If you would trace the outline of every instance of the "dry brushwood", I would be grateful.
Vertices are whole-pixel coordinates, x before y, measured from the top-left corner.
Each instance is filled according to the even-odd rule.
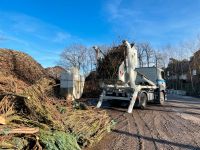
[[[18,79],[15,77],[11,75],[3,75],[0,71],[0,94],[15,93],[21,93],[27,86],[28,88],[28,84],[27,84],[23,81]]]
[[[84,87],[83,96],[85,98],[97,98],[101,94],[102,90],[100,87],[100,85],[102,82],[110,84],[117,81],[118,79],[118,69],[121,64],[125,59],[125,55],[126,47],[123,45],[119,45],[121,46],[114,47],[112,48],[105,54],[103,59],[98,61],[98,63],[96,71],[90,73],[86,78]]]
[[[44,68],[31,57],[30,56],[26,54],[21,52],[8,49],[0,49],[0,64],[1,72],[2,72],[6,75],[12,75],[25,82],[29,84],[32,83],[30,84],[34,83],[42,77],[46,76],[46,72]]]
[[[9,96],[5,96],[0,102],[0,115],[2,119],[3,117],[4,124],[7,124],[13,121],[14,120],[20,119],[20,118],[16,113],[13,107],[13,105],[11,101],[10,102],[11,97]]]
[[[62,128],[54,117],[56,114],[51,113],[53,112],[58,114],[58,112],[55,112],[56,108],[50,105],[47,108],[48,100],[49,99],[47,95],[48,91],[52,91],[51,90],[55,83],[56,82],[52,79],[51,79],[44,78],[40,80],[35,84],[31,86],[24,90],[23,95],[28,98],[26,98],[24,99],[24,103],[30,115],[29,119],[50,125],[51,126],[57,128]],[[50,110],[49,108],[50,106]]]
[[[51,67],[45,68],[45,69],[49,75],[55,79],[58,79],[59,81],[61,73],[67,71],[65,69],[59,66],[54,66],[56,67]]]
[[[97,73],[94,71],[92,72],[86,77],[83,91],[82,98],[98,98],[102,91],[100,88],[99,79],[97,77]]]
[[[0,49],[0,69],[1,67],[0,76],[0,115],[4,119],[2,122],[1,129],[9,128],[11,130],[6,132],[10,134],[0,136],[0,142],[17,150],[16,144],[11,143],[14,137],[15,139],[15,134],[10,133],[20,133],[21,135],[18,137],[22,142],[24,139],[28,142],[32,141],[36,142],[29,145],[36,145],[35,147],[33,146],[29,149],[41,149],[40,145],[42,141],[40,138],[39,142],[36,138],[28,140],[27,134],[22,134],[21,133],[30,133],[35,135],[38,128],[42,129],[53,134],[52,130],[58,132],[59,137],[63,137],[63,140],[66,144],[66,137],[63,133],[67,134],[72,133],[78,140],[79,145],[84,147],[90,145],[95,142],[101,139],[103,135],[107,134],[107,130],[110,126],[110,119],[106,112],[102,111],[98,111],[94,109],[89,108],[88,110],[75,110],[68,106],[57,106],[58,102],[54,102],[50,99],[56,99],[54,93],[54,89],[56,84],[55,80],[49,77],[44,70],[44,68],[29,56],[23,53],[16,51],[4,49]],[[50,140],[47,138],[46,144],[48,145]],[[53,141],[52,145],[56,146]],[[75,137],[73,141],[76,142]],[[47,135],[43,135],[44,138]],[[41,130],[38,132],[41,133]]]
[[[48,100],[47,94],[48,92],[55,83],[53,79],[48,79],[44,78],[40,80],[35,84],[25,89],[20,95],[14,94],[9,94],[3,98],[0,102],[0,111],[3,116],[6,116],[6,121],[11,122],[9,121],[16,120],[17,120],[21,122],[32,123],[37,124],[37,122],[45,123],[52,126],[57,126],[57,121],[51,116],[55,116],[50,112],[54,109],[57,109],[52,107],[50,111],[46,106],[46,100]],[[20,118],[19,115],[23,117],[24,118]],[[28,119],[30,120],[28,122],[27,118]]]
[[[39,142],[39,137],[36,136],[36,143],[34,147],[33,146],[33,150],[42,150],[42,147]]]
[[[105,56],[100,62],[99,60],[99,63],[97,67],[97,74],[99,79],[116,79],[118,76],[118,69],[121,64],[125,59],[125,57],[126,47],[123,45],[122,45],[115,47],[111,48]]]
[[[13,96],[9,95],[4,97],[0,102],[0,110],[2,114],[6,114],[7,119],[9,120],[8,124],[12,130],[14,124],[15,128],[20,128],[20,126],[33,127],[39,127],[44,129],[48,131],[53,128],[54,130],[58,130],[63,132],[67,132],[71,133],[77,137],[78,142],[80,146],[85,147],[91,145],[95,142],[99,141],[107,132],[110,127],[110,119],[108,115],[107,115],[105,111],[99,111],[94,109],[82,110],[75,110],[72,108],[65,106],[66,111],[59,112],[57,107],[56,102],[52,102],[46,95],[47,91],[55,84],[51,80],[47,79],[43,79],[38,81],[37,83],[33,85],[28,88],[22,93],[24,97]]]
[[[107,132],[107,131],[110,127],[110,119],[106,112],[104,111],[100,111],[92,109],[88,109],[90,110],[82,110],[70,111],[66,114],[64,114],[64,125],[67,130],[72,130],[70,131],[77,135],[78,139],[78,141],[83,147],[86,146],[91,145],[95,142],[98,142]]]

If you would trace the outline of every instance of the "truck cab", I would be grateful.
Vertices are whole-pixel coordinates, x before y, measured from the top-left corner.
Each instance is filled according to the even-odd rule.
[[[136,68],[137,73],[142,75],[144,76],[155,84],[157,88],[156,89],[146,88],[142,89],[143,92],[146,93],[147,98],[147,102],[152,102],[157,103],[163,105],[163,104],[166,99],[166,84],[165,79],[164,70],[161,69],[156,67],[139,67],[141,68]],[[148,84],[144,79],[137,75],[136,80],[136,84],[139,85],[148,85]],[[136,102],[136,105],[141,106],[142,104],[143,103],[139,101],[142,99],[136,99],[140,102]],[[146,106],[146,102],[145,102],[142,107],[144,107]]]
[[[142,67],[134,69],[138,72],[138,73],[143,75],[154,83],[159,87],[163,89],[161,90],[165,90],[166,89],[166,85],[164,73],[164,70],[161,69],[156,67]],[[137,76],[136,79],[136,84],[145,84],[145,81],[139,76]],[[147,82],[146,84],[148,84]]]

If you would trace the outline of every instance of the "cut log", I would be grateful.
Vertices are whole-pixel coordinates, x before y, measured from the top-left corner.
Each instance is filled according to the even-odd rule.
[[[0,116],[0,125],[5,125],[6,123],[6,119],[4,117]]]
[[[9,129],[11,130],[7,131],[7,134],[34,134],[38,132],[39,132],[39,128],[31,128],[27,127],[23,127],[21,128]],[[4,131],[2,130],[4,129],[0,129],[0,132]]]

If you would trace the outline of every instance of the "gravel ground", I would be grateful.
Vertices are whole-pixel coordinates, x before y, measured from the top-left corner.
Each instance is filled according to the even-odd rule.
[[[149,104],[145,110],[141,110],[136,108],[134,109],[132,114],[127,114],[127,106],[125,107],[121,105],[117,107],[116,106],[104,104],[104,106],[100,109],[106,109],[111,117],[117,122],[116,128],[112,132],[106,136],[98,143],[93,147],[87,150],[152,150],[156,149],[159,150],[170,150],[185,149],[200,150],[200,99],[190,97],[182,96],[168,95],[168,99],[163,106],[153,104]]]

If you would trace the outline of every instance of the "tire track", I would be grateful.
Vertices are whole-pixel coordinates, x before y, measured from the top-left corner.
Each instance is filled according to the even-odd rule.
[[[141,137],[143,145],[143,149],[155,149],[157,150],[158,148],[154,140],[154,138],[151,132],[151,130],[144,120],[140,115],[140,112],[141,114],[143,110],[139,112],[137,111],[139,110],[135,110],[133,116],[135,113],[135,121],[137,125],[139,133],[139,134]]]
[[[192,127],[191,122],[187,120],[185,120],[178,115],[177,112],[170,112],[166,113],[163,113],[161,114],[164,119],[162,120],[166,122],[166,124],[163,124],[163,128],[164,127],[166,131],[165,134],[172,139],[174,140],[172,141],[178,141],[183,144],[188,143],[188,140],[184,142],[182,137],[185,135],[187,135],[184,137],[188,138],[190,135],[190,138],[189,138],[193,144],[194,143],[198,148],[199,146],[199,144],[195,141],[199,141],[198,140],[193,134],[194,132],[198,132],[199,130],[194,131]],[[172,110],[167,107],[167,110],[165,107],[164,109],[168,111],[168,110]],[[170,104],[171,105],[172,101]],[[174,134],[169,134],[172,133]]]
[[[141,134],[140,133],[138,124],[136,122],[136,118],[135,120],[133,113],[132,115],[133,121],[136,128],[137,139],[138,141],[138,150],[144,150],[144,143],[142,139],[141,138]]]
[[[150,129],[151,133],[151,134],[155,136],[154,138],[157,138],[157,140],[165,140],[169,141],[170,140],[168,136],[167,137],[165,133],[162,129],[162,126],[160,122],[163,120],[161,116],[160,118],[160,113],[157,112],[153,110],[151,111],[144,111],[145,114],[141,114],[147,117],[142,117],[140,114],[140,116]],[[173,147],[172,146],[168,144],[158,143],[158,145],[156,144],[159,150],[160,149],[173,149]]]
[[[191,142],[192,142],[198,147],[200,147],[200,145],[195,141],[198,141],[197,137],[195,136],[194,135],[195,132],[192,130],[193,128],[191,124],[192,123],[182,118],[178,115],[175,115],[173,116],[173,115],[168,114],[169,117],[173,120],[175,120],[173,121],[178,123],[176,124],[179,124],[187,130],[182,129],[181,127],[181,129],[183,132],[184,133],[184,130],[186,133],[184,134],[187,134],[187,136],[190,135]],[[185,123],[190,123],[189,124],[188,127]],[[199,131],[200,130],[196,131],[198,134]],[[175,118],[174,116],[175,116],[177,116]],[[184,124],[183,121],[185,122]]]
[[[184,100],[180,103],[173,100],[165,102],[165,106],[161,107],[156,105],[150,105],[151,109],[142,110],[134,109],[132,114],[126,113],[126,108],[113,108],[107,109],[110,116],[113,119],[117,122],[116,128],[101,141],[93,148],[87,150],[148,150],[152,150],[156,149],[157,150],[164,149],[168,150],[179,149],[200,149],[199,144],[200,146],[200,125],[196,124],[189,120],[185,119],[178,115],[181,111],[184,113],[187,105]],[[199,111],[196,106],[193,110],[191,106],[190,111],[193,111],[198,115]]]
[[[154,142],[154,138],[152,134],[152,130],[148,125],[143,118],[143,116],[142,118],[140,114],[137,110],[137,113],[139,117],[142,121],[147,129],[147,130],[149,133],[149,135],[152,139],[153,144],[155,149],[158,150],[158,147],[155,141]]]
[[[127,130],[127,126],[128,120],[125,116],[125,112],[123,113],[119,113],[121,114],[116,117],[118,118],[115,118],[117,122],[118,123],[116,128],[120,128],[122,131],[126,131]],[[114,142],[110,143],[113,145],[112,148],[114,150],[121,149],[119,148],[123,146],[122,145],[124,142],[124,135],[122,134],[115,133],[115,135],[113,139]]]
[[[153,131],[157,132],[157,138],[161,140],[165,140],[170,141],[170,136],[166,136],[168,135],[166,133],[170,132],[167,130],[165,131],[167,132],[163,131],[163,125],[165,129],[167,129],[166,125],[161,123],[161,121],[163,121],[162,117],[159,116],[161,115],[156,113],[158,112],[152,111],[152,116],[154,116],[153,119],[153,123],[152,127],[156,130]],[[174,149],[172,145],[168,144],[163,144],[164,148],[168,149],[172,149],[172,150]]]

